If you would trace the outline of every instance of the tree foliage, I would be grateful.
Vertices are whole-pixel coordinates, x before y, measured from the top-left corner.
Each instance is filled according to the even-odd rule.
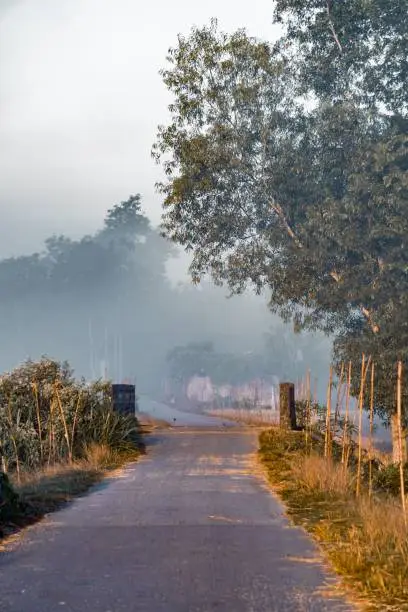
[[[84,455],[87,445],[94,443],[105,444],[116,450],[120,450],[135,442],[139,432],[138,422],[134,416],[117,414],[112,408],[110,383],[98,380],[87,384],[84,379],[78,380],[74,378],[73,372],[67,363],[61,363],[44,357],[38,362],[29,361],[0,377],[0,458],[3,471],[38,469],[45,465],[80,458]]]
[[[407,51],[407,28],[406,17],[408,10],[408,0],[349,0],[345,1],[325,0],[276,0],[274,10],[274,20],[285,27],[286,34],[277,45],[286,57],[294,59],[302,92],[313,92],[320,99],[339,100],[352,99],[360,105],[373,109],[385,109],[392,114],[399,114],[407,111],[408,60]]]
[[[406,46],[407,22],[401,18],[406,2],[335,2],[283,0],[276,3],[275,18],[287,27],[283,38],[273,45],[250,38],[242,30],[230,35],[219,32],[216,22],[178,38],[178,47],[169,51],[167,68],[162,71],[163,80],[173,96],[170,124],[160,127],[152,153],[163,164],[167,178],[158,186],[164,200],[163,233],[193,253],[192,278],[197,281],[209,271],[219,283],[225,282],[237,293],[252,283],[258,290],[267,285],[272,309],[287,318],[293,318],[300,327],[319,328],[338,335],[338,354],[355,358],[362,339],[375,350],[388,376],[398,356],[405,356],[405,322],[408,262],[405,248],[407,211]],[[385,349],[392,338],[395,351],[392,361]],[[392,402],[388,387],[388,410]]]

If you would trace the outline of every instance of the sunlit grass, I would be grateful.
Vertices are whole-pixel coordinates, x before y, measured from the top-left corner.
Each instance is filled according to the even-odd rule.
[[[398,497],[393,498],[377,491],[371,499],[365,489],[359,499],[355,498],[354,474],[335,461],[313,454],[309,455],[306,451],[303,432],[283,432],[276,429],[263,432],[260,436],[260,457],[267,469],[270,480],[286,503],[288,512],[295,522],[303,525],[319,542],[325,550],[335,569],[354,590],[369,601],[368,610],[408,610],[408,534]]]

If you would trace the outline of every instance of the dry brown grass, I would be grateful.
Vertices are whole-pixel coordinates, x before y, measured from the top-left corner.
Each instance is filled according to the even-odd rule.
[[[19,494],[21,510],[13,520],[11,524],[1,526],[0,534],[7,536],[17,528],[26,526],[38,520],[48,513],[56,510],[77,496],[85,493],[93,485],[101,480],[115,469],[130,461],[136,460],[140,453],[139,449],[135,447],[121,452],[113,451],[106,445],[99,445],[94,443],[85,448],[85,455],[83,459],[69,463],[51,465],[40,470],[20,473],[19,482],[16,475],[10,477],[15,491]]]
[[[85,465],[95,469],[103,469],[108,467],[116,463],[116,454],[108,445],[104,444],[91,443],[91,444],[85,446],[84,451],[84,462],[81,462]]]
[[[302,457],[294,461],[292,470],[293,476],[298,482],[301,487],[309,491],[315,491],[326,492],[332,495],[350,495],[353,485],[353,479],[349,471],[344,470],[342,465],[329,458],[325,458],[317,455],[311,455]]]
[[[368,602],[364,609],[384,611],[408,611],[408,534],[398,497],[392,498],[378,492],[369,500],[367,489],[362,489],[360,499],[355,497],[354,476],[349,472],[345,475],[341,464],[313,455],[309,456],[305,453],[303,433],[268,430],[260,435],[260,456],[266,467],[270,478],[287,505],[288,512],[296,523],[303,525],[321,544],[336,571],[344,577],[345,582]]]

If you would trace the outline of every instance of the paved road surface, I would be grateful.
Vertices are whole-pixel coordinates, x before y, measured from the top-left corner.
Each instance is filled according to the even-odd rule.
[[[153,400],[146,396],[140,396],[138,400],[139,409],[142,413],[146,413],[157,419],[166,421],[175,428],[184,427],[216,428],[223,427],[236,427],[236,423],[227,420],[222,421],[218,418],[207,415],[184,412],[166,404]]]
[[[324,571],[314,547],[302,531],[289,526],[282,514],[281,506],[269,492],[261,477],[254,475],[252,454],[256,445],[255,434],[237,429],[226,430],[173,430],[158,435],[152,442],[149,454],[137,464],[129,466],[122,475],[97,487],[93,492],[28,530],[10,550],[0,556],[0,612],[184,612],[323,612],[350,611],[355,608],[329,593],[336,581]]]

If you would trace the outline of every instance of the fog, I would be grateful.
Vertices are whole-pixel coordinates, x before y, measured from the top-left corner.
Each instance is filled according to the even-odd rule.
[[[309,366],[319,381],[322,398],[330,354],[330,341],[322,336],[296,335],[267,309],[267,296],[248,294],[227,299],[225,290],[215,287],[208,281],[198,288],[190,284],[187,275],[188,258],[173,250],[156,232],[162,205],[154,187],[161,174],[149,155],[158,124],[166,122],[169,99],[157,71],[164,66],[167,49],[176,43],[178,32],[187,33],[193,24],[202,25],[215,15],[227,31],[244,26],[252,34],[270,39],[277,35],[271,25],[271,3],[266,0],[193,3],[186,1],[143,3],[125,0],[4,0],[0,1],[0,205],[3,219],[0,228],[0,275],[2,338],[0,353],[0,370],[12,368],[27,357],[35,359],[44,353],[59,360],[68,359],[78,374],[88,377],[107,376],[116,380],[136,380],[138,391],[159,398],[168,372],[167,352],[193,342],[213,342],[215,352],[257,356],[264,373],[291,380],[304,374]],[[112,228],[106,225],[107,210],[136,193],[141,193],[141,208]],[[44,243],[52,235],[71,239]],[[253,359],[247,376],[256,376]],[[132,243],[123,248],[123,235]],[[129,235],[127,222],[130,218],[133,230]]]
[[[0,205],[8,220],[0,226],[0,255],[16,255],[36,249],[49,234],[64,232],[78,237],[97,228],[106,209],[134,192],[142,193],[149,218],[157,225],[160,219],[161,205],[153,187],[161,173],[149,155],[158,124],[166,121],[169,98],[158,73],[164,65],[168,48],[176,44],[178,32],[187,33],[194,24],[202,25],[215,15],[227,31],[244,26],[254,35],[272,37],[271,4],[266,0],[256,0],[250,5],[245,2],[215,2],[197,3],[179,0],[170,3],[163,0],[151,3],[120,0],[0,0]]]

